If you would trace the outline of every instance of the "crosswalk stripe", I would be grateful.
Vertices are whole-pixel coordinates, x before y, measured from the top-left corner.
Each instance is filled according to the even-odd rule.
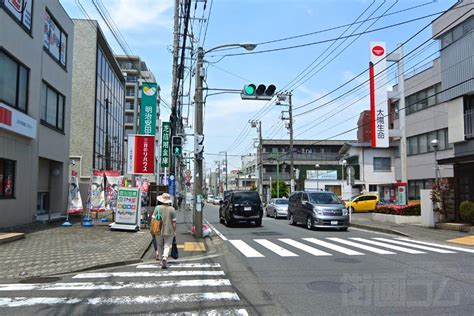
[[[463,252],[474,253],[474,249],[469,249],[460,247],[445,245],[438,244],[434,243],[426,242],[415,240],[410,239],[406,238],[395,238],[397,239],[405,241],[408,241],[412,243],[416,243],[425,245],[438,247],[441,248],[449,249]]]
[[[349,255],[364,255],[363,253],[356,251],[340,246],[333,244],[320,240],[313,238],[304,238],[302,239],[323,247],[328,248],[335,251]]]
[[[239,296],[234,292],[209,292],[205,293],[187,293],[167,295],[135,296],[100,297],[90,298],[49,297],[36,297],[34,298],[22,297],[0,298],[0,307],[22,307],[40,305],[78,304],[99,305],[149,304],[201,302],[222,300],[229,301],[236,301],[240,300]]]
[[[328,239],[339,243],[340,243],[357,248],[362,249],[379,254],[396,254],[393,252],[389,251],[381,249],[380,249],[366,245],[361,244],[339,238],[333,237],[326,238]]]
[[[261,253],[257,251],[250,246],[248,244],[241,240],[229,240],[229,242],[233,244],[244,256],[249,257],[265,257]]]
[[[453,251],[452,251],[435,248],[431,247],[413,244],[406,242],[399,241],[390,239],[382,238],[373,238],[375,239],[383,241],[400,245],[429,251],[446,254],[453,253],[457,253]]]
[[[362,238],[350,238],[353,240],[359,241],[365,243],[376,245],[382,247],[400,251],[401,252],[403,252],[413,254],[422,254],[426,252],[424,252],[407,248],[393,245],[376,241]]]
[[[279,240],[292,246],[306,252],[311,254],[315,256],[332,256],[331,254],[317,249],[304,244],[291,239],[279,239]]]
[[[160,314],[160,315],[167,316],[199,316],[206,315],[211,316],[226,315],[243,316],[247,316],[249,315],[246,309],[212,309],[214,310],[209,310],[189,311],[185,312],[173,313]]]
[[[264,247],[283,257],[293,257],[298,256],[298,255],[277,245],[270,241],[265,239],[255,239],[255,241]]]
[[[171,263],[169,265],[168,263],[168,268],[173,269],[178,268],[176,269],[185,268],[219,268],[222,266],[218,263],[211,263],[207,264],[197,263],[181,263],[177,264]],[[155,264],[140,264],[135,267],[138,269],[156,269],[161,267],[161,265]]]
[[[196,287],[207,286],[211,287],[226,286],[231,286],[229,279],[199,279],[197,280],[190,280],[168,281],[167,280],[156,282],[99,282],[95,283],[91,282],[73,283],[55,283],[49,284],[39,283],[31,284],[0,284],[0,291],[26,291],[37,290],[41,291],[56,290],[109,290],[132,289],[168,288],[169,287]]]
[[[83,273],[73,276],[73,279],[94,278],[99,278],[122,277],[126,278],[129,277],[157,277],[180,276],[220,276],[224,275],[224,271],[157,271],[153,272],[115,272],[93,273]]]

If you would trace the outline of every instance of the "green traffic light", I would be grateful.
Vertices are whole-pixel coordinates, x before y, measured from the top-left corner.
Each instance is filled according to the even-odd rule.
[[[175,147],[175,151],[174,149],[176,155],[180,154],[180,148],[179,147]]]
[[[255,92],[255,86],[252,84],[248,85],[245,88],[245,94],[249,95],[253,95]]]

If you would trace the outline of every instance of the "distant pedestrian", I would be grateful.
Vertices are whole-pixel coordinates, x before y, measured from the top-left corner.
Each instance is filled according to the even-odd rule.
[[[178,210],[181,210],[181,207],[183,199],[183,195],[179,192],[177,193],[178,203]]]
[[[153,236],[152,242],[156,252],[156,259],[160,261],[162,269],[166,269],[168,257],[172,246],[173,237],[176,236],[176,213],[175,209],[171,206],[172,204],[171,196],[167,193],[164,193],[156,198],[159,203],[155,208],[153,215],[155,219],[159,213],[161,217],[161,234],[157,236]]]

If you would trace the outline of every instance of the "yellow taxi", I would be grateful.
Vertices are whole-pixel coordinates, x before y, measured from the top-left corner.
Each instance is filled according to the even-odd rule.
[[[376,208],[377,203],[379,202],[379,198],[378,194],[373,194],[367,193],[369,194],[363,194],[352,197],[351,199],[345,202],[345,206],[351,213],[356,212],[370,212],[375,210]]]

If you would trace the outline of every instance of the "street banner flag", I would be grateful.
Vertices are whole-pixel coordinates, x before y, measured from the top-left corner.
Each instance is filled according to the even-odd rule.
[[[101,170],[94,170],[91,176],[90,187],[89,191],[90,193],[90,211],[97,212],[101,212],[105,211],[105,196],[103,182],[104,184],[104,172]]]
[[[158,87],[156,83],[143,82],[142,85],[141,97],[140,118],[140,134],[145,135],[156,135],[156,119],[157,95]]]
[[[386,53],[385,42],[370,42],[370,60],[369,67],[370,89],[371,124],[371,131],[372,137],[371,144],[373,148],[389,148],[388,119],[388,107],[387,98],[386,75]]]
[[[120,175],[120,171],[116,171],[109,170],[105,172],[106,179],[105,202],[105,208],[109,211],[115,211],[116,209],[117,201],[118,187],[122,185],[122,176]]]
[[[71,173],[69,186],[68,201],[68,207],[67,212],[70,213],[82,213],[83,211],[83,205],[81,197],[79,190],[78,177],[77,171],[74,166],[71,169]]]
[[[132,174],[149,175],[153,175],[155,172],[154,164],[155,160],[154,150],[155,148],[155,137],[151,135],[128,135],[127,168],[127,173]]]

